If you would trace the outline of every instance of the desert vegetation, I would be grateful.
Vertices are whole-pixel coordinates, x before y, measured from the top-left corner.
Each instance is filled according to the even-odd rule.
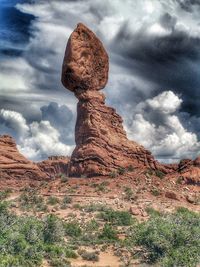
[[[196,267],[200,261],[200,215],[185,208],[179,208],[173,212],[159,212],[150,207],[146,211],[149,217],[147,220],[140,221],[128,211],[124,210],[116,210],[103,204],[75,205],[70,197],[66,195],[59,199],[55,197],[43,197],[35,192],[22,192],[19,198],[14,200],[6,201],[7,193],[0,203],[0,266],[4,267],[11,266],[22,267],[43,266],[44,262],[48,262],[48,266],[76,266],[69,263],[79,258],[84,262],[90,262],[94,263],[99,261],[101,253],[109,249],[118,256],[122,266],[130,266],[132,260],[139,260],[141,264],[145,263],[151,266],[162,266],[167,267],[180,266]],[[66,209],[61,205],[66,205],[66,208],[71,209],[71,213],[63,219],[51,212],[52,205],[59,205],[58,210]],[[23,214],[16,215],[13,210],[17,205]],[[81,214],[78,218],[75,214],[76,210]],[[42,218],[39,214],[43,214]]]

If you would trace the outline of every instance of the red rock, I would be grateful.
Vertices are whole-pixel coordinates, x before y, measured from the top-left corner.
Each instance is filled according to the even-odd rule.
[[[129,211],[130,213],[131,214],[135,216],[140,215],[141,215],[141,210],[135,207],[130,207]]]
[[[7,135],[2,135],[4,136],[0,136],[0,163],[1,177],[4,178],[21,178],[19,179],[25,178],[29,178],[39,180],[48,179],[48,175],[41,171],[36,164],[31,161],[27,160],[18,150],[15,142],[13,138]]]
[[[187,201],[192,204],[195,204],[196,200],[196,198],[195,197],[191,195],[187,195],[186,198]]]
[[[48,158],[48,159],[41,162],[37,163],[38,167],[44,172],[48,174],[48,175],[55,176],[58,174],[63,174],[67,175],[68,165],[70,159],[69,157],[61,156],[52,156]]]
[[[191,160],[189,160],[185,161],[184,167],[178,169],[178,170],[186,184],[199,185],[200,185],[200,157],[199,157],[193,161]],[[180,162],[179,166],[181,164]]]
[[[131,165],[143,168],[159,169],[164,172],[168,172],[165,166],[163,166],[156,161],[149,151],[142,146],[133,141],[128,140],[122,125],[122,118],[116,113],[115,109],[105,106],[105,95],[97,91],[106,85],[108,73],[108,56],[102,44],[94,34],[86,27],[82,24],[79,24],[69,39],[63,64],[62,79],[63,85],[68,89],[74,92],[79,101],[77,108],[77,119],[75,131],[75,135],[76,147],[72,154],[69,166],[69,176],[78,176],[85,175],[89,177],[100,175],[106,175],[121,168],[126,168]],[[84,58],[87,53],[87,60]]]
[[[197,157],[194,161],[194,165],[195,167],[199,167],[200,169],[200,157]]]
[[[108,78],[109,62],[107,53],[103,46],[101,42],[91,30],[81,23],[79,23],[76,28],[71,35],[68,41],[65,54],[62,71],[62,82],[65,87],[70,90],[74,92],[82,90],[98,90],[102,89],[106,85]]]
[[[179,200],[179,198],[177,194],[177,193],[171,191],[167,191],[165,194],[165,197],[170,198],[168,199]]]

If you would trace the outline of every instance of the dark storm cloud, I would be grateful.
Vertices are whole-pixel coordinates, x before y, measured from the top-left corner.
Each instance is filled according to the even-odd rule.
[[[176,0],[180,5],[180,7],[184,10],[188,12],[192,12],[193,8],[195,8],[195,6],[200,6],[200,1],[198,0]]]
[[[200,102],[200,69],[197,67],[200,59],[200,38],[191,36],[187,33],[183,31],[173,29],[177,20],[165,13],[161,18],[162,23],[167,28],[171,28],[171,33],[163,36],[153,35],[148,35],[145,30],[133,34],[129,29],[128,23],[124,24],[113,42],[112,48],[121,53],[125,57],[127,58],[127,68],[129,68],[133,65],[133,72],[138,74],[142,77],[151,81],[155,84],[155,95],[165,88],[172,88],[176,93],[181,93],[184,101],[182,108],[185,111],[187,111],[193,115],[195,114],[200,115],[200,108],[199,110]]]
[[[74,127],[74,117],[72,111],[65,105],[63,105],[59,106],[56,102],[52,102],[47,106],[45,106],[41,107],[41,119],[44,121],[49,121],[52,126],[56,129],[58,129],[61,136],[60,140],[69,144],[74,144],[74,137],[72,133],[73,133]]]
[[[0,31],[0,53],[11,56],[13,55],[15,56],[19,56],[22,52],[24,49],[24,45],[27,44],[29,39],[31,35],[30,27],[31,23],[34,18],[34,16],[33,15],[25,14],[21,12],[15,8],[15,3],[16,5],[17,1],[4,1],[0,3],[0,22],[1,26]],[[21,1],[22,4],[26,1]]]

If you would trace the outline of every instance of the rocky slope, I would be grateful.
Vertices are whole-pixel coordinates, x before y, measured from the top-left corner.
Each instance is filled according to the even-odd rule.
[[[60,173],[67,174],[67,170],[69,158],[67,157],[49,157],[48,160],[42,161],[44,162],[35,163],[25,158],[18,150],[15,142],[12,137],[7,135],[2,135],[4,136],[0,136],[0,178],[17,179],[26,179],[28,178],[36,180],[44,180],[49,179],[55,176]]]
[[[54,177],[59,174],[67,175],[68,165],[69,161],[69,157],[61,156],[51,156],[53,157],[49,157],[48,159],[41,162],[37,163],[37,165],[41,170],[49,175],[49,176]]]
[[[157,162],[148,150],[135,142],[128,140],[122,125],[122,118],[118,115],[114,109],[106,106],[104,94],[99,91],[106,85],[108,78],[109,63],[108,56],[101,42],[92,31],[82,24],[79,24],[71,35],[68,42],[63,63],[62,80],[63,85],[68,89],[74,92],[79,101],[77,108],[77,119],[75,131],[75,135],[76,147],[71,157],[69,168],[69,176],[79,176],[84,175],[88,176],[105,175],[122,168],[127,168],[128,166],[139,167],[145,167],[153,169],[158,169],[164,172],[169,172],[171,168],[166,168]]]
[[[18,150],[15,142],[13,138],[7,135],[2,135],[4,136],[0,136],[0,174],[1,178],[11,178],[18,179],[16,178],[24,179],[22,178],[40,179],[38,180],[44,179],[48,179],[48,175],[42,171],[40,169],[36,164],[28,160],[21,154],[20,154]]]

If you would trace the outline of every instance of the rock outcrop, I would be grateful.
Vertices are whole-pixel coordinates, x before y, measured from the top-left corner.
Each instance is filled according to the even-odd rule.
[[[68,168],[68,164],[70,159],[69,157],[61,156],[50,156],[52,157],[48,157],[48,159],[41,162],[37,163],[37,165],[41,170],[49,175],[49,176],[54,177],[59,174],[63,174],[67,175]]]
[[[183,179],[187,184],[200,185],[200,157],[199,157],[194,160],[194,161],[189,159],[181,160],[178,167],[178,171],[180,175]]]
[[[75,137],[76,147],[72,154],[69,166],[69,176],[79,176],[84,175],[89,177],[97,175],[106,175],[121,168],[125,168],[129,166],[138,167],[145,167],[153,169],[158,169],[164,172],[168,172],[164,166],[157,162],[148,150],[135,142],[128,140],[122,125],[122,118],[118,115],[114,109],[105,105],[105,95],[99,91],[106,85],[108,77],[109,63],[108,56],[101,42],[92,31],[82,24],[78,24],[76,28],[69,38],[63,63],[62,80],[63,85],[75,94],[79,101],[77,108],[77,120],[75,130]]]
[[[27,178],[33,179],[40,180],[48,179],[48,175],[40,170],[40,168],[34,163],[25,158],[22,154],[20,154],[18,150],[15,142],[13,138],[7,135],[2,135],[4,136],[0,136],[0,177],[3,178],[20,179]]]

